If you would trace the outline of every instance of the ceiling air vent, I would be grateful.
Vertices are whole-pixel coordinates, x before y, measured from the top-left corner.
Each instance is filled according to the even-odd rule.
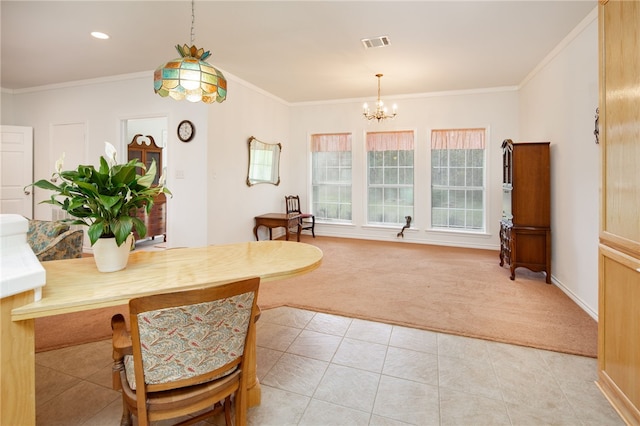
[[[363,44],[366,49],[373,48],[382,47],[390,45],[390,40],[388,36],[379,36],[381,37],[377,37],[368,39],[363,39],[361,40]]]

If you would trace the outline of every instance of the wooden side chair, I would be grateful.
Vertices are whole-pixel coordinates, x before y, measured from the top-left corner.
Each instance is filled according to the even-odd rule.
[[[297,213],[301,215],[301,230],[310,230],[314,239],[315,237],[315,233],[314,229],[315,225],[315,215],[308,213],[302,213],[300,206],[300,201],[299,196],[295,195],[296,196],[285,196],[286,210],[287,214],[293,213]]]
[[[171,419],[199,413],[182,421],[179,425],[192,424],[224,411],[226,424],[231,425],[231,395],[235,397],[235,425],[246,425],[248,375],[244,373],[245,350],[248,335],[252,333],[259,310],[256,303],[260,278],[253,278],[219,286],[139,297],[129,301],[131,332],[127,332],[124,318],[120,313],[112,317],[113,341],[113,388],[122,390],[123,410],[121,425],[132,425],[132,414],[138,418],[138,425],[148,425],[150,421]]]

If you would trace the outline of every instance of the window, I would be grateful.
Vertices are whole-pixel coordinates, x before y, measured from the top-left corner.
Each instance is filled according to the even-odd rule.
[[[433,228],[460,229],[478,231],[484,231],[485,225],[485,129],[451,129],[447,130],[433,130],[431,136],[431,159],[432,189],[431,200]]]
[[[413,216],[414,190],[414,135],[412,131],[401,131],[399,132],[377,132],[367,133],[366,139],[367,151],[368,195],[367,217],[368,223],[397,225],[406,223],[405,216]]]
[[[338,134],[315,134],[311,136],[312,168],[312,212],[317,220],[349,223],[352,219],[352,167],[351,134],[346,133]]]

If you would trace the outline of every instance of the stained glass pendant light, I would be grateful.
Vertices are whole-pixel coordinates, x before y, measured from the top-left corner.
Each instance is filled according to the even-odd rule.
[[[205,52],[203,48],[198,49],[193,43],[194,37],[194,1],[192,0],[191,46],[183,45],[175,46],[181,56],[157,68],[154,74],[154,92],[163,97],[169,96],[174,99],[195,102],[201,101],[205,103],[222,102],[226,99],[227,89],[227,82],[222,72],[204,61],[211,55],[209,51]]]

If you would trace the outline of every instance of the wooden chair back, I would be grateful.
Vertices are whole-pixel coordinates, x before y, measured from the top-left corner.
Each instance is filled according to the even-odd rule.
[[[296,213],[300,215],[300,222],[302,230],[310,230],[315,239],[315,216],[310,213],[302,213],[300,205],[300,199],[298,195],[290,195],[285,197],[285,201],[287,214]]]
[[[295,195],[296,196],[285,196],[286,208],[286,210],[287,214],[294,213],[302,213],[300,207],[300,201],[299,196]]]
[[[130,312],[132,357],[124,357],[127,385],[135,391],[135,401],[129,400],[130,407],[138,419],[138,424],[145,425],[150,421],[179,417],[188,413],[199,411],[213,405],[208,399],[215,398],[214,403],[235,393],[236,413],[236,424],[244,424],[246,415],[246,403],[247,375],[242,373],[247,337],[255,325],[255,319],[259,312],[257,305],[259,278],[253,278],[228,284],[200,289],[153,295],[132,299],[129,304]],[[215,385],[217,380],[223,385],[218,389]]]

